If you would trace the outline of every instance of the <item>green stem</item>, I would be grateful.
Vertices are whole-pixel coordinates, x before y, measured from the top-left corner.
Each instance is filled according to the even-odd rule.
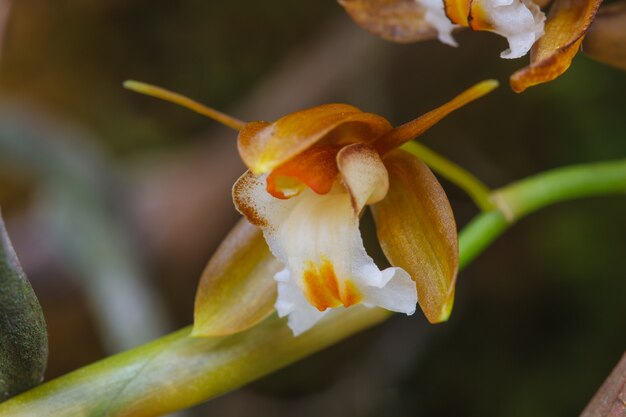
[[[386,310],[359,307],[338,311],[296,339],[283,321],[273,316],[251,329],[233,336],[204,338],[191,337],[191,326],[185,328],[149,343],[97,362],[35,388],[0,405],[0,416],[5,417],[61,417],[110,416],[121,417],[144,417],[161,415],[189,407],[225,393],[331,345],[357,332],[381,322],[391,314]]]
[[[416,141],[412,141],[403,145],[402,149],[416,156],[433,170],[445,178],[458,186],[469,195],[481,210],[486,211],[494,209],[494,204],[490,198],[491,190],[477,178],[468,171]]]
[[[480,254],[498,237],[508,228],[509,224],[502,213],[500,211],[494,210],[495,211],[485,212],[478,215],[464,227],[462,231],[459,235],[459,268],[463,269]]]
[[[544,172],[513,183],[494,192],[491,198],[497,205],[498,209],[482,213],[477,216],[464,227],[459,236],[460,259],[459,263],[461,269],[468,264],[515,222],[521,218],[539,209],[559,202],[600,195],[626,194],[626,160],[576,165]]]
[[[33,389],[0,405],[0,414],[4,417],[30,416],[67,417],[97,416],[118,417],[126,416],[141,417],[156,416],[191,406],[247,384],[251,381],[324,348],[384,320],[389,315],[382,310],[357,307],[338,311],[299,337],[293,338],[283,321],[274,316],[254,328],[233,336],[198,339],[189,336],[190,327],[131,350],[95,363]],[[563,168],[546,172],[512,184],[493,193],[499,208],[479,215],[462,230],[459,236],[461,267],[465,267],[516,220],[538,209],[554,203],[588,196],[626,194],[626,160]]]
[[[578,165],[556,169],[535,175],[507,186],[495,192],[493,198],[511,221],[516,220],[546,206],[562,201],[599,195],[626,193],[626,159],[622,160]]]

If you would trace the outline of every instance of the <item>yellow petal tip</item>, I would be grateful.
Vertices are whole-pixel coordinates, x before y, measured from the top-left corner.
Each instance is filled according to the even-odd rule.
[[[490,92],[499,87],[500,84],[498,80],[494,79],[488,79],[476,84],[474,88],[479,89],[477,90],[482,90],[482,94],[486,94]]]
[[[270,173],[275,167],[276,169],[276,164],[273,164],[268,162],[262,161],[256,162],[258,163],[248,165],[248,167],[253,174],[257,176]]]
[[[452,311],[454,303],[454,297],[452,296],[442,307],[442,309],[440,317],[439,317],[437,322],[439,323],[448,321]]]
[[[150,90],[150,85],[134,80],[125,80],[122,84],[125,89],[136,92],[141,93],[145,93]]]
[[[127,80],[122,83],[123,87],[129,90],[176,104],[212,119],[222,124],[235,130],[240,130],[245,126],[245,122],[206,106],[187,97],[169,90],[157,86],[142,82],[133,80]]]

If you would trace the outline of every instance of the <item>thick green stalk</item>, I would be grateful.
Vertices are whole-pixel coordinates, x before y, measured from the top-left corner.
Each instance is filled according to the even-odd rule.
[[[626,160],[585,164],[556,169],[535,175],[511,184],[494,192],[490,198],[498,205],[498,209],[482,213],[477,216],[467,224],[459,235],[460,259],[460,269],[468,264],[515,222],[521,218],[539,209],[558,202],[599,195],[626,194]]]
[[[377,324],[390,315],[386,310],[359,307],[338,311],[298,338],[294,337],[283,321],[273,316],[248,331],[227,337],[195,338],[190,336],[191,326],[139,347],[100,361],[40,386],[0,405],[0,416],[5,417],[115,416],[134,417],[157,416],[189,407],[239,387],[251,381],[333,344],[359,331]]]
[[[335,343],[359,331],[375,325],[389,316],[380,309],[353,308],[339,311],[299,337],[294,338],[282,320],[273,316],[258,326],[234,336],[198,339],[189,337],[190,327],[144,345],[85,367],[31,390],[0,405],[0,416],[5,417],[29,417],[128,416],[139,417],[156,416],[194,405],[244,385],[253,380]],[[597,195],[626,194],[626,160],[562,168],[537,175],[510,185],[494,193],[499,208],[479,215],[460,232],[460,249],[461,267],[466,266],[516,220],[540,208],[557,202]]]
[[[617,194],[626,194],[626,159],[622,160],[578,165],[556,169],[535,175],[514,183],[494,193],[493,198],[512,222],[541,208],[561,201],[570,200],[598,195]]]
[[[459,235],[459,268],[462,269],[468,265],[474,259],[508,228],[509,224],[502,213],[497,210],[485,212],[478,215],[467,224]]]

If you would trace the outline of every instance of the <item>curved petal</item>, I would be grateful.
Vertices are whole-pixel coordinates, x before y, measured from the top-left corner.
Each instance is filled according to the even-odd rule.
[[[526,54],[538,38],[542,35],[545,17],[539,6],[531,0],[443,0],[446,15],[452,23],[482,31],[490,31],[507,38],[510,48],[501,54],[501,58],[517,58]]]
[[[288,316],[288,326],[293,330],[295,337],[313,326],[329,312],[329,310],[321,311],[309,303],[305,297],[302,291],[295,281],[291,279],[291,273],[289,269],[285,269],[275,275],[275,278],[278,284],[278,296],[275,307],[280,318]]]
[[[576,54],[602,0],[555,0],[551,7],[545,27],[545,34],[532,48],[530,65],[514,73],[510,79],[511,88],[516,92],[522,92],[528,87],[550,81],[558,77],[568,69],[573,58]]]
[[[509,44],[509,48],[501,53],[501,58],[512,59],[526,55],[533,45],[544,33],[544,26],[545,16],[537,4],[530,0],[471,0],[469,24],[473,30],[490,31],[498,34],[506,38]]]
[[[373,145],[379,154],[383,155],[422,134],[452,112],[481,97],[487,94],[498,87],[499,83],[495,80],[485,80],[471,87],[448,102],[437,108],[413,120],[395,128],[375,141]]]
[[[274,303],[276,299],[276,284],[272,278],[275,273],[280,270],[280,263],[272,256],[259,228],[242,219],[233,229],[219,247],[207,265],[202,275],[196,295],[193,336],[219,336],[237,333],[257,324],[274,311]]]
[[[321,140],[338,144],[360,142],[369,142],[392,128],[388,121],[382,117],[374,114],[362,112],[358,108],[344,104],[327,104],[304,110],[287,115],[270,124],[266,122],[253,122],[246,125],[240,132],[238,138],[238,149],[243,161],[251,171],[257,175],[267,173],[299,154]]]
[[[389,192],[383,200],[372,207],[378,235],[382,249],[392,265],[400,267],[408,272],[416,283],[421,308],[429,321],[433,323],[447,320],[451,311],[454,295],[454,289],[458,268],[458,239],[454,217],[445,193],[432,173],[423,163],[407,152],[397,150],[391,153],[385,158],[390,180]]]
[[[626,0],[622,0],[617,2],[601,7],[598,12],[594,21],[585,37],[582,50],[587,55],[601,62],[621,69],[626,70]]]
[[[408,316],[415,313],[417,300],[416,285],[409,274],[405,270],[395,267],[382,270],[383,276],[384,287],[372,285],[363,289],[365,301],[362,303],[368,307],[377,306],[393,311],[405,312]]]
[[[367,204],[373,204],[383,199],[387,192],[389,185],[388,175],[384,164],[378,153],[370,146],[366,144],[355,144],[344,147],[337,155],[337,166],[342,178],[342,183],[351,196],[351,202],[356,215],[358,216],[363,207]]]
[[[337,307],[347,307],[360,303],[374,305],[383,300],[387,309],[411,314],[414,310],[417,297],[413,283],[397,269],[380,271],[365,251],[359,229],[359,219],[354,211],[349,193],[339,183],[329,194],[319,195],[308,189],[287,201],[275,198],[265,191],[265,176],[255,176],[249,171],[239,179],[234,188],[234,198],[237,209],[252,222],[262,227],[266,239],[273,253],[285,266],[285,270],[274,277],[279,283],[279,297],[276,304],[279,313],[289,316],[289,324],[296,335],[304,331],[322,316],[312,311],[311,306],[320,312]],[[394,305],[394,293],[409,290]],[[408,309],[407,299],[413,301],[413,307]],[[295,290],[295,286],[300,290],[300,296]]]
[[[424,18],[427,10],[415,0],[339,0],[339,4],[343,6],[348,13],[357,24],[372,33],[388,40],[401,43],[408,43],[437,37],[437,30]]]

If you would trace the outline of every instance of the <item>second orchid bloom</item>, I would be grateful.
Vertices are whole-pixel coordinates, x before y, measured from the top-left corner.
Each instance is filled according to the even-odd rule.
[[[626,62],[623,51],[626,44],[626,0],[618,0],[613,4],[603,7],[596,19],[602,0],[338,0],[356,23],[373,33],[391,41],[405,43],[419,41],[436,37],[446,44],[457,46],[452,34],[455,29],[468,28],[477,31],[489,31],[507,38],[509,48],[501,53],[502,58],[519,58],[530,52],[530,64],[511,75],[510,84],[514,91],[521,92],[530,87],[553,80],[565,72],[580,49],[586,35],[591,30],[593,41],[584,46],[587,54],[611,65],[626,69]],[[549,5],[547,17],[541,9]]]

